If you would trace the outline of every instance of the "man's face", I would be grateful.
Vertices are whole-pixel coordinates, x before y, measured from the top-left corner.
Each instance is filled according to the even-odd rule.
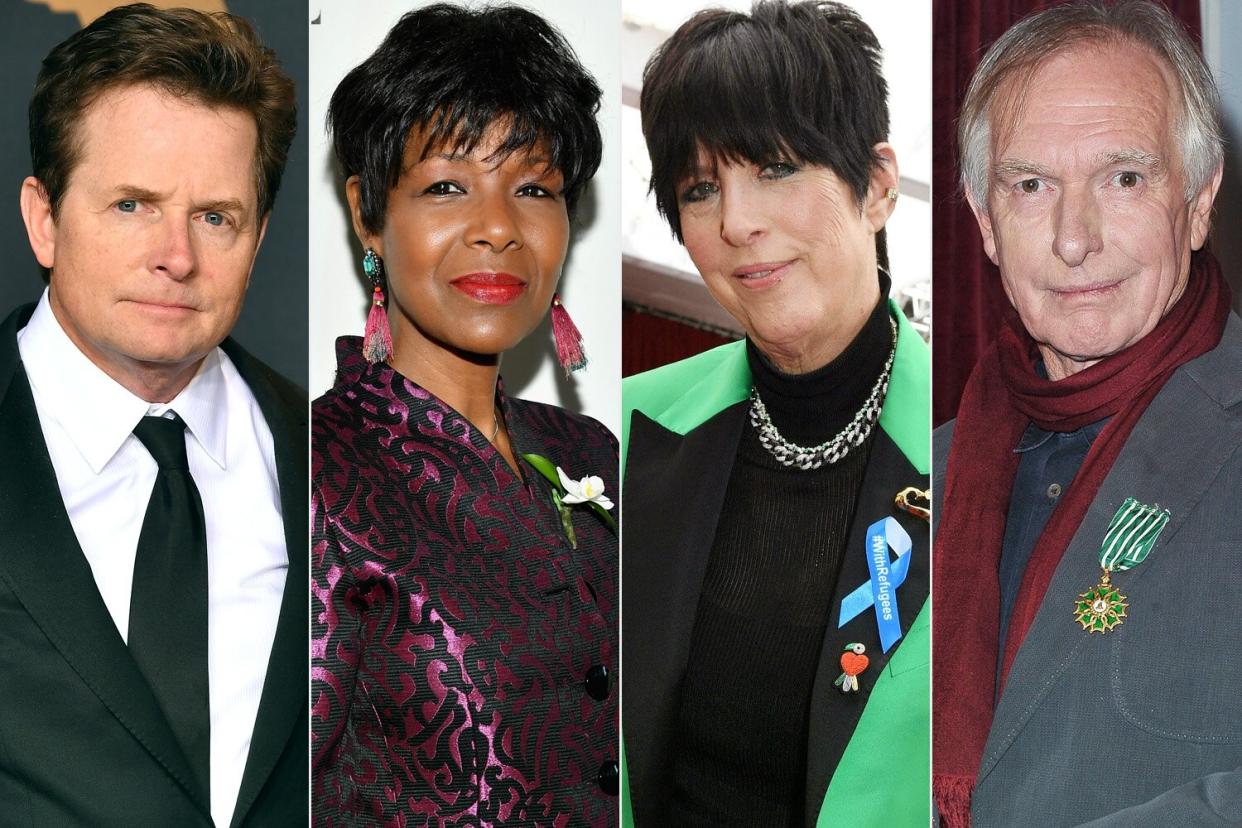
[[[1130,44],[1102,45],[1097,43],[1071,49],[1048,60],[1027,80],[1022,96],[1012,83],[1000,87],[992,110],[991,174],[987,213],[974,206],[988,256],[999,266],[1005,291],[1042,353],[1050,378],[1061,379],[1131,345],[1144,337],[1181,297],[1188,279],[1190,252],[1203,244],[1208,228],[1208,217],[1219,176],[1187,205],[1181,155],[1172,130],[1181,108],[1177,81],[1171,70],[1147,50]]]
[[[186,383],[203,357],[226,337],[238,317],[263,229],[254,176],[257,130],[252,116],[238,111],[214,108],[143,85],[110,90],[91,103],[76,130],[80,157],[72,171],[56,218],[36,210],[31,239],[40,263],[51,268],[50,299],[54,314],[71,339],[97,366],[134,391],[130,377],[154,374],[180,377]]]

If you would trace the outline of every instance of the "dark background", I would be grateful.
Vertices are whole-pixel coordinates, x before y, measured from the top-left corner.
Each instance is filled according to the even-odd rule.
[[[246,304],[233,334],[248,350],[305,388],[307,384],[307,177],[308,163],[306,131],[308,56],[306,4],[295,0],[227,0],[227,11],[251,20],[265,44],[274,49],[297,86],[298,129],[263,245],[257,258]],[[31,173],[26,111],[41,61],[52,47],[81,27],[75,13],[55,13],[42,3],[7,0],[0,9],[0,72],[5,88],[0,93],[0,206],[0,260],[0,319],[18,304],[37,301],[44,287],[41,270],[30,249],[18,205],[21,181]],[[187,0],[178,5],[204,5]]]
[[[1058,4],[1059,0],[933,0],[933,327],[933,427],[954,417],[963,388],[980,356],[994,338],[1003,309],[1008,306],[997,269],[983,252],[980,231],[960,189],[956,142],[958,112],[973,73],[987,48],[1017,20],[1033,11]],[[1200,0],[1160,0],[1180,20],[1197,43],[1201,41]],[[1236,161],[1226,140],[1226,175],[1217,198],[1213,234],[1207,246],[1216,251],[1213,240],[1229,222],[1221,212],[1233,198],[1230,172]],[[1227,280],[1234,285],[1237,308],[1238,276],[1226,258],[1221,264]]]

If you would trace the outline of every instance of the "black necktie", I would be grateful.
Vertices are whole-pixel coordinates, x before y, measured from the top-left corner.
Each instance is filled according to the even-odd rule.
[[[133,432],[160,466],[143,521],[136,556],[129,619],[128,648],[149,683],[204,790],[209,794],[210,724],[209,716],[207,544],[201,497],[188,468],[183,421],[179,417],[167,418],[145,416]]]

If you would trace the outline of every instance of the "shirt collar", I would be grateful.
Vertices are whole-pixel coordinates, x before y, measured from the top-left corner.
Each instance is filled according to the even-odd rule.
[[[185,421],[187,429],[215,464],[222,469],[226,469],[228,390],[221,365],[222,355],[219,348],[215,348],[203,359],[198,371],[187,386],[171,401],[165,404],[150,404],[147,415],[162,416],[173,410]]]
[[[187,387],[168,404],[151,404],[128,391],[91,362],[68,337],[50,307],[46,288],[26,327],[18,333],[19,352],[31,386],[44,414],[56,420],[95,474],[99,474],[125,442],[142,416],[176,412],[186,423],[189,431],[216,465],[225,468],[227,389],[221,368],[219,348],[210,352]]]
[[[1037,448],[1043,445],[1053,436],[1054,432],[1045,430],[1031,422],[1027,426],[1022,435],[1017,446],[1013,451],[1016,453],[1024,453]]]
[[[1086,438],[1090,445],[1108,421],[1107,417],[1101,420],[1091,423],[1071,432],[1057,432],[1045,430],[1034,423],[1030,422],[1021,437],[1013,453],[1024,453],[1043,446],[1055,434],[1060,434],[1063,439],[1069,439],[1080,434]],[[1035,369],[1038,375],[1045,380],[1049,377],[1043,359],[1038,359],[1035,364]]]
[[[1071,432],[1057,432],[1045,430],[1032,422],[1028,424],[1019,441],[1013,453],[1024,453],[1040,447],[1047,443],[1055,434],[1062,439],[1070,439],[1082,435],[1091,445],[1109,419],[1104,419],[1091,423]]]

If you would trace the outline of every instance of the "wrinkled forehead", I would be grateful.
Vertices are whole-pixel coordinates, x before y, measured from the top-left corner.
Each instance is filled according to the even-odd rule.
[[[125,84],[105,89],[92,98],[75,125],[73,134],[75,161],[69,180],[75,182],[77,167],[90,162],[98,175],[105,164],[109,175],[155,190],[169,189],[176,182],[195,182],[257,201],[259,197],[258,126],[253,114],[243,109],[213,104],[193,95],[182,95],[155,84]],[[194,154],[182,152],[188,147],[194,147]]]
[[[1182,108],[1179,82],[1173,69],[1149,48],[1127,41],[1090,41],[1073,45],[1052,55],[1037,64],[1014,72],[1000,84],[993,98],[989,114],[991,152],[994,167],[1015,152],[1053,157],[1098,150],[1138,150],[1178,157],[1174,139]]]

